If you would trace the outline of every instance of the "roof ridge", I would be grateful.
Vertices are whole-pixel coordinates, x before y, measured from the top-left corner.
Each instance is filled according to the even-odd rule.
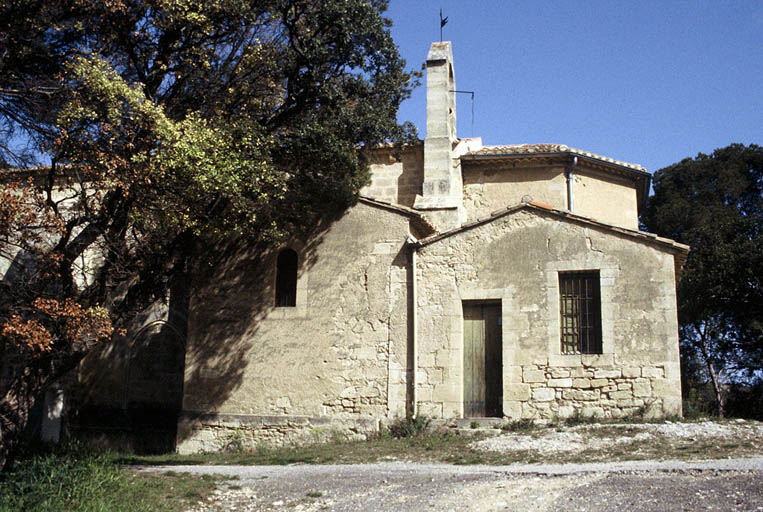
[[[464,156],[504,156],[524,154],[551,153],[570,153],[610,163],[639,171],[646,172],[646,168],[639,164],[631,163],[614,159],[610,157],[571,147],[563,144],[549,143],[540,143],[530,144],[524,143],[522,144],[494,145],[485,145],[479,150],[467,152]]]
[[[652,233],[609,224],[595,219],[552,207],[548,204],[536,201],[530,201],[516,204],[502,208],[492,212],[488,216],[479,218],[447,231],[433,234],[418,241],[417,245],[420,247],[428,245],[440,240],[483,224],[487,224],[498,218],[525,208],[548,213],[582,223],[591,225],[627,236],[641,239],[669,247],[679,252],[688,253],[689,246],[668,238],[661,237]]]

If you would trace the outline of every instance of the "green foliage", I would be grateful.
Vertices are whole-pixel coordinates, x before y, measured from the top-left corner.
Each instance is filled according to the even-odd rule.
[[[0,475],[0,512],[25,510],[70,512],[75,511],[171,510],[183,510],[208,494],[215,485],[216,477],[194,477],[178,474],[159,476],[137,476],[119,467],[108,454],[99,454],[76,444],[49,450],[45,447],[26,452],[16,459],[13,465]]]
[[[407,142],[416,132],[395,120],[398,108],[418,79],[407,70],[390,35],[383,0],[266,0],[255,2],[228,0],[118,0],[11,0],[0,5],[3,28],[0,50],[0,196],[25,200],[0,207],[0,217],[14,221],[14,229],[0,229],[0,253],[15,261],[10,273],[26,278],[0,287],[0,334],[9,319],[17,319],[13,333],[33,324],[34,301],[40,297],[106,311],[117,332],[153,303],[166,297],[171,282],[190,282],[189,273],[220,255],[216,248],[236,240],[265,250],[289,237],[304,238],[352,205],[369,177],[365,151],[387,141]],[[26,422],[27,412],[18,408],[43,391],[47,381],[73,368],[94,343],[65,337],[50,331],[51,349],[33,377],[15,387],[20,395],[0,401],[0,468],[6,451]],[[18,185],[8,164],[31,164],[27,154],[15,153],[11,141],[24,138],[45,165],[30,172],[37,179]],[[32,279],[23,258],[14,258],[17,249],[42,261]],[[98,264],[83,279],[82,260]],[[0,346],[14,342],[2,335]]]
[[[1,510],[72,510],[78,508],[79,504],[92,503],[101,492],[114,491],[120,478],[120,470],[108,462],[107,456],[84,452],[76,455],[64,453],[56,454],[36,454],[16,462],[10,472],[3,474],[0,482]]]
[[[693,420],[714,415],[715,410],[715,406],[712,387],[709,383],[705,383],[686,389],[683,394],[683,417],[688,420]]]
[[[397,418],[390,423],[387,427],[389,434],[394,438],[400,439],[419,436],[428,432],[431,426],[431,419],[425,415],[421,415],[413,416],[409,415],[404,418]]]
[[[742,418],[752,420],[763,421],[763,379],[760,379],[753,383],[737,383],[729,385],[727,388],[726,410],[728,417]]]
[[[654,174],[654,193],[641,220],[648,230],[692,246],[678,289],[679,322],[684,370],[694,369],[695,373],[684,377],[700,381],[714,380],[725,381],[754,377],[756,371],[763,369],[763,227],[763,147],[752,145],[732,144],[709,155],[701,154],[660,170]],[[705,366],[705,371],[693,364],[692,359],[701,360]]]

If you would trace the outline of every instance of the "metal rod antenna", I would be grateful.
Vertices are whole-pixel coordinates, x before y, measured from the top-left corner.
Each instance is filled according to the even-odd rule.
[[[458,90],[454,90],[450,92],[468,94],[472,95],[471,96],[471,112],[472,116],[471,121],[471,137],[473,137],[474,129],[474,113],[475,93],[474,91]]]

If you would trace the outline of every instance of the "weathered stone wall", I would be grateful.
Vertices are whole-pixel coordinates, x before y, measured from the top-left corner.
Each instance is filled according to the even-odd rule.
[[[340,422],[350,418],[378,418],[405,415],[408,324],[408,252],[404,245],[409,232],[409,219],[404,215],[360,202],[317,238],[304,245],[290,245],[301,255],[296,307],[274,307],[275,252],[260,254],[255,250],[233,253],[221,265],[215,276],[198,288],[191,301],[183,408],[186,413],[212,413],[249,417],[253,422],[258,417],[332,417]],[[197,429],[192,426],[179,433],[182,451],[193,445],[205,429],[200,423]],[[225,421],[220,420],[214,429],[224,429]],[[240,428],[236,423],[229,425],[231,431]]]
[[[204,414],[200,415],[184,415],[179,422],[179,436],[186,440],[178,446],[178,453],[190,453],[269,446],[300,445],[342,439],[364,439],[380,431],[381,424],[379,419],[364,417],[327,417],[285,416],[262,416],[219,414]]]
[[[566,209],[566,181],[563,166],[510,167],[492,166],[479,166],[462,164],[464,188],[464,203],[469,221],[489,216],[493,211],[522,203],[523,197],[529,195],[534,200],[548,204],[558,209]]]
[[[618,418],[629,416],[656,418],[681,414],[676,387],[679,376],[674,374],[678,369],[669,363],[640,366],[617,367],[613,362],[584,358],[580,364],[567,366],[533,365],[522,365],[511,369],[513,382],[508,385],[505,403],[508,407],[507,415],[513,418],[530,419],[540,418],[563,419],[578,415],[585,418]]]
[[[462,416],[463,360],[463,301],[475,300],[500,301],[502,312],[503,413],[511,418],[549,418],[577,413],[613,417],[645,408],[653,415],[672,415],[681,413],[674,266],[672,251],[637,237],[623,235],[590,223],[571,221],[533,209],[522,209],[420,248],[417,267],[418,293],[418,409],[423,413],[446,418]],[[603,354],[585,356],[561,354],[558,277],[559,271],[600,270]]]
[[[526,196],[561,210],[568,210],[567,197],[567,184],[564,166],[535,166],[513,167],[506,165],[487,165],[463,164],[464,203],[469,221],[486,217],[498,209],[520,204]],[[634,230],[638,229],[637,192],[632,182],[578,165],[574,170],[572,183],[573,213],[591,218],[609,224]]]
[[[423,144],[414,146],[409,146],[400,150],[393,148],[377,150],[373,155],[373,159],[370,164],[371,182],[360,191],[363,196],[412,208],[417,194],[422,194],[422,184],[424,180],[424,155]]]

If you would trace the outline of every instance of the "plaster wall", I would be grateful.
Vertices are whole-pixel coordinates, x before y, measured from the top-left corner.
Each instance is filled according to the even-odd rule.
[[[420,248],[417,266],[418,304],[417,404],[419,412],[449,419],[463,416],[463,301],[477,300],[500,301],[502,309],[503,414],[511,418],[557,418],[577,414],[612,418],[641,412],[649,416],[667,416],[681,413],[679,366],[673,254],[656,246],[605,230],[528,210],[520,210]],[[559,315],[558,271],[600,270],[603,353],[599,355],[561,355]]]
[[[183,407],[186,420],[179,427],[179,451],[220,448],[239,430],[252,439],[284,442],[329,424],[343,425],[356,434],[366,428],[378,429],[378,419],[405,415],[408,336],[408,256],[404,243],[409,233],[408,217],[362,203],[354,207],[317,238],[304,245],[290,244],[300,255],[296,307],[274,307],[275,251],[258,258],[256,252],[233,254],[216,278],[200,287],[191,300]]]
[[[632,183],[612,177],[608,177],[601,174],[595,174],[583,172],[575,173],[573,181],[573,210],[576,214],[592,218],[605,223],[622,227],[629,229],[638,230],[637,192]]]

